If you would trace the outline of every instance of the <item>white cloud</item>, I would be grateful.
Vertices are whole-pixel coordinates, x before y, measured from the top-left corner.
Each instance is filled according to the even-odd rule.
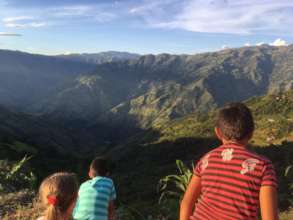
[[[37,28],[47,26],[48,24],[44,22],[32,22],[28,23],[5,23],[5,27],[12,28]]]
[[[261,46],[266,44],[272,46],[287,46],[288,44],[286,41],[280,38],[279,38],[274,41],[270,43],[261,42],[254,44],[257,46]]]
[[[80,22],[87,22],[91,21],[100,23],[109,22],[117,18],[122,9],[118,10],[122,3],[117,2],[113,4],[99,4],[101,3],[93,4],[76,4],[64,6],[53,6],[42,8],[20,8],[16,10],[9,8],[3,8],[8,10],[4,15],[5,16],[0,16],[0,21],[2,21],[4,27],[11,28],[22,28],[20,29],[39,28],[44,27],[50,25],[65,25],[69,24],[76,18]],[[0,11],[2,9],[0,5]],[[33,16],[26,16],[31,15]]]
[[[286,41],[281,39],[282,38],[279,38],[275,40],[275,41],[269,44],[272,46],[287,46],[288,45]]]
[[[48,10],[49,17],[53,19],[62,19],[64,20],[73,18],[84,19],[91,19],[92,21],[96,21],[102,23],[111,21],[117,18],[122,9],[118,11],[113,10],[113,7],[115,7],[119,4],[118,2],[110,5],[76,5],[68,6],[64,7],[52,8]]]
[[[224,49],[229,49],[229,46],[225,45],[222,45],[221,49],[226,50]]]
[[[50,12],[53,17],[89,17],[96,18],[97,16],[112,17],[110,18],[114,17],[115,14],[110,11],[109,8],[105,8],[105,6],[97,5],[71,5],[73,6],[68,6],[55,8],[49,9],[49,14]]]
[[[267,44],[264,42],[260,42],[256,43],[256,46],[261,46]]]
[[[146,25],[153,28],[176,29],[180,29],[194,32],[213,33],[248,34],[293,34],[293,28],[287,28],[293,26],[293,0],[203,0],[141,0],[137,1],[129,0],[124,1],[113,1],[89,4],[85,3],[79,3],[65,6],[60,4],[56,6],[50,5],[50,7],[38,8],[22,8],[16,9],[11,13],[7,12],[6,14],[18,15],[22,12],[23,16],[8,16],[2,19],[2,20],[7,27],[20,27],[24,28],[41,27],[46,26],[49,22],[50,25],[57,24],[66,25],[76,19],[75,21],[82,22],[96,21],[97,22],[110,22],[121,18],[130,21],[129,23],[139,26],[141,21]]]
[[[67,55],[74,54],[70,51],[66,51],[62,54],[65,55]]]
[[[3,22],[5,27],[12,28],[37,28],[47,26],[47,24],[46,22],[38,21],[34,17],[30,16],[15,16],[13,17],[6,17],[2,19]]]
[[[95,20],[101,23],[108,22],[114,20],[116,17],[116,15],[112,13],[106,12],[102,12],[95,16]]]
[[[50,12],[51,10],[53,16],[58,17],[76,16],[81,16],[88,15],[91,10],[92,12],[93,8],[87,5],[72,5],[74,6],[69,6],[61,7],[50,9]]]
[[[4,32],[0,32],[0,36],[13,36],[18,37],[23,35],[15,33]]]
[[[144,14],[148,12],[148,11],[152,11],[159,8],[163,6],[165,4],[161,1],[148,1],[143,4],[136,6],[130,8],[129,11],[130,13],[135,14]]]
[[[18,16],[14,17],[6,17],[1,20],[5,23],[8,23],[18,21],[31,20],[35,19],[33,17],[29,16]]]
[[[246,47],[250,47],[251,45],[252,44],[248,42],[243,45]]]
[[[188,0],[184,1],[180,0],[155,0],[149,0],[131,9],[130,13],[143,18],[150,26],[154,27],[174,29],[174,28],[197,32],[243,34],[262,34],[293,33],[293,29],[287,28],[293,25],[293,0],[257,0],[239,0],[235,1],[229,0]],[[164,11],[168,11],[167,15]]]

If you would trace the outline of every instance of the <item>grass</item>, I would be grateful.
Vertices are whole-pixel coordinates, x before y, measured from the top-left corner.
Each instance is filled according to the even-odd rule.
[[[2,217],[2,220],[7,220],[11,219],[18,220],[25,220],[38,219],[36,218],[40,216],[40,210],[33,205],[34,203],[35,194],[33,191],[27,190],[22,190],[22,191],[11,193],[0,194],[0,217]]]
[[[292,220],[293,218],[293,208],[290,209],[290,210],[283,212],[279,215],[280,220]]]

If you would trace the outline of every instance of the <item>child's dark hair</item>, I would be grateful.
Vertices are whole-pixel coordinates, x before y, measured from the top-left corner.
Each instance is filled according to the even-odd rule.
[[[254,130],[254,123],[252,114],[250,110],[247,106],[242,103],[230,103],[222,108],[219,112],[217,118],[216,125],[220,130],[225,139],[237,141],[242,140],[252,134]]]
[[[108,174],[109,170],[109,163],[107,159],[103,157],[97,157],[91,162],[90,169],[91,169],[94,176],[106,176]]]

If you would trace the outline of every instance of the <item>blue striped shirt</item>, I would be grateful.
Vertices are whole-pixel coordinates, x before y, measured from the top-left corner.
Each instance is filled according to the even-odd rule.
[[[79,220],[108,220],[108,214],[109,202],[116,199],[116,193],[115,188],[113,182],[110,178],[98,176],[94,178],[83,183],[80,187],[78,195],[78,198],[73,214],[74,219]]]

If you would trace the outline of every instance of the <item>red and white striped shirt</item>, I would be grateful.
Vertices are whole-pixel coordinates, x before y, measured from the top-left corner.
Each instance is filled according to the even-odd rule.
[[[275,172],[271,161],[250,151],[243,146],[232,144],[225,144],[211,151],[201,158],[194,169],[194,175],[201,177],[201,195],[196,205],[195,211],[191,219],[194,220],[245,220],[255,220],[258,218],[259,202],[259,192],[261,186],[272,186],[277,187],[277,181]]]

